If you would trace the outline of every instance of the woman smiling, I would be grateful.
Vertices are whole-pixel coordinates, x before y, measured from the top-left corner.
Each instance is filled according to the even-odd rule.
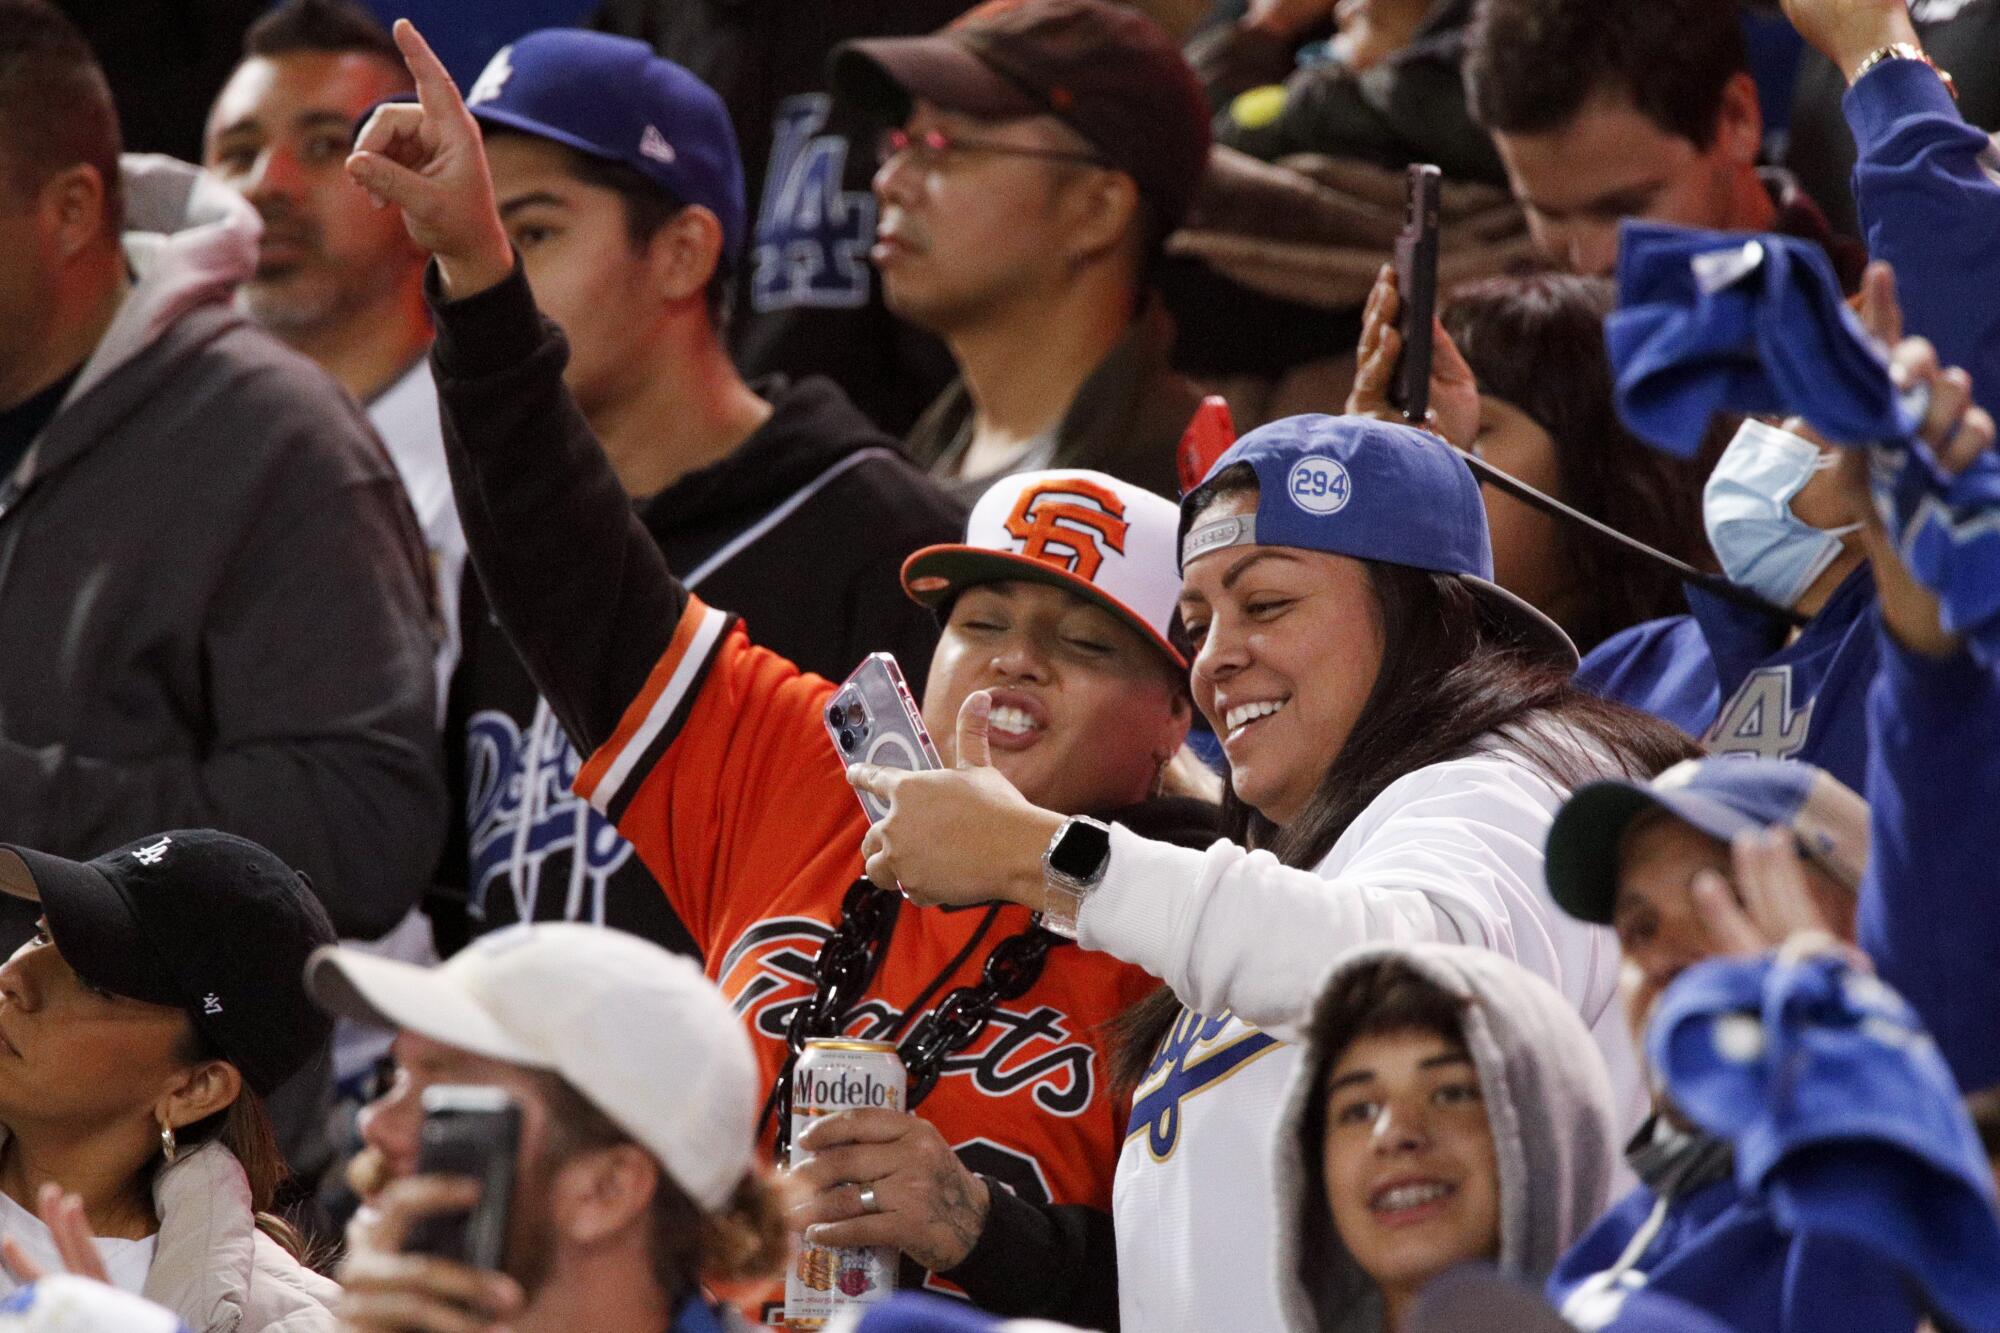
[[[1622,1122],[1637,1123],[1645,1099],[1615,1001],[1617,949],[1609,934],[1569,919],[1548,898],[1541,871],[1541,838],[1567,790],[1604,772],[1651,773],[1693,752],[1691,741],[1665,725],[1581,695],[1568,684],[1574,649],[1552,622],[1495,584],[1479,491],[1464,463],[1424,431],[1357,418],[1299,417],[1270,424],[1239,440],[1183,502],[1181,618],[1193,647],[1193,698],[1220,737],[1232,771],[1224,820],[1235,838],[1199,852],[1062,817],[1029,804],[996,771],[978,765],[987,702],[974,695],[960,722],[959,771],[916,775],[856,769],[851,780],[894,806],[864,843],[869,874],[926,902],[1011,901],[1032,907],[1083,944],[1145,967],[1170,987],[1127,1020],[1121,1071],[1134,1086],[1133,1115],[1115,1193],[1123,1326],[1151,1329],[1277,1326],[1267,1143],[1305,1014],[1327,963],[1358,944],[1470,943],[1509,957],[1552,983],[1578,1013],[1610,1064]],[[1199,1277],[1214,1270],[1266,1275],[1223,1290]]]

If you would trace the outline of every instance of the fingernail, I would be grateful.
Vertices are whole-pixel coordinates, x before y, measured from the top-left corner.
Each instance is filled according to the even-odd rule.
[[[1704,869],[1697,872],[1690,884],[1691,892],[1711,896],[1726,892],[1726,883],[1718,873],[1711,869]]]
[[[820,1244],[826,1232],[826,1227],[819,1225],[807,1227],[803,1233],[803,1239],[809,1243],[816,1245]]]

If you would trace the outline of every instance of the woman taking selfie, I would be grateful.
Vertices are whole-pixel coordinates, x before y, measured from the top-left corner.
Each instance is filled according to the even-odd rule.
[[[294,1333],[334,1329],[335,1286],[299,1262],[297,1235],[267,1211],[284,1170],[262,1100],[326,1046],[332,1027],[304,993],[304,966],[312,950],[336,938],[324,911],[304,880],[261,846],[227,834],[187,829],[156,835],[83,863],[15,847],[0,848],[0,891],[41,904],[37,933],[0,968],[0,1223],[11,1253],[46,1271],[64,1268],[61,1246],[37,1213],[49,1185],[79,1199],[108,1282],[171,1309],[193,1332]]]
[[[1199,1278],[1200,1270],[1265,1274],[1252,1293],[1274,1301],[1268,1136],[1296,1054],[1290,1049],[1325,966],[1344,951],[1373,941],[1470,943],[1505,955],[1551,982],[1577,1010],[1610,1064],[1621,1126],[1636,1124],[1646,1101],[1616,1004],[1617,950],[1608,932],[1572,921],[1546,896],[1540,845],[1555,808],[1574,785],[1604,773],[1650,774],[1693,752],[1674,729],[1573,690],[1571,644],[1542,614],[1495,586],[1478,489],[1465,465],[1430,434],[1361,418],[1297,417],[1270,424],[1237,441],[1182,504],[1182,618],[1195,652],[1191,686],[1232,767],[1224,818],[1234,838],[1197,853],[1039,809],[976,758],[987,705],[974,695],[960,722],[959,771],[907,775],[859,766],[851,780],[894,808],[863,844],[870,876],[928,902],[1008,901],[1032,908],[1084,945],[1141,965],[1172,988],[1125,1022],[1124,1073],[1138,1076],[1116,1198],[1123,1324],[1151,1329],[1277,1326],[1276,1307],[1246,1308]]]
[[[1416,1294],[1432,1279],[1461,1263],[1484,1261],[1539,1287],[1565,1249],[1607,1204],[1617,1149],[1604,1064],[1571,1005],[1543,980],[1489,951],[1448,944],[1358,949],[1332,971],[1310,1018],[1275,1144],[1280,1208],[1279,1299],[1293,1333],[1397,1333]]]

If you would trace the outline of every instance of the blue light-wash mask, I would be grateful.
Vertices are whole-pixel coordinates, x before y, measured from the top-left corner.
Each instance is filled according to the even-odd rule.
[[[1832,530],[1817,529],[1795,516],[1790,503],[1815,473],[1837,462],[1810,441],[1757,420],[1746,420],[1721,456],[1704,488],[1703,509],[1706,532],[1725,575],[1733,582],[1786,609],[1793,609],[1810,584],[1837,558],[1843,537],[1859,529],[1859,523]]]

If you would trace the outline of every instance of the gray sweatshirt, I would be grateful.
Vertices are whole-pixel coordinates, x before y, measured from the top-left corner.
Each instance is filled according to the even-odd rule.
[[[1607,1203],[1618,1148],[1609,1079],[1596,1045],[1570,1002],[1541,978],[1490,950],[1453,945],[1363,947],[1344,956],[1321,984],[1308,1033],[1321,1033],[1333,985],[1357,965],[1393,956],[1464,1001],[1463,1037],[1476,1070],[1496,1149],[1501,1217],[1499,1265],[1505,1272],[1540,1283],[1569,1243],[1596,1219]],[[1325,1213],[1323,1185],[1317,1173],[1308,1176],[1305,1142],[1307,1108],[1322,1092],[1334,1055],[1309,1038],[1290,1085],[1273,1147],[1277,1163],[1280,1303],[1289,1329],[1320,1333],[1382,1333],[1385,1318],[1379,1294],[1329,1226],[1324,1228],[1332,1253],[1307,1253],[1304,1239],[1308,1206]]]
[[[259,222],[247,204],[193,168],[161,157],[126,159],[126,257],[134,282],[55,416],[0,488],[0,838],[82,857],[161,828],[213,826],[259,840],[310,876],[343,935],[372,938],[397,923],[426,886],[445,830],[446,800],[433,716],[432,620],[421,541],[394,469],[358,407],[320,370],[233,312],[230,293],[254,264]]]

